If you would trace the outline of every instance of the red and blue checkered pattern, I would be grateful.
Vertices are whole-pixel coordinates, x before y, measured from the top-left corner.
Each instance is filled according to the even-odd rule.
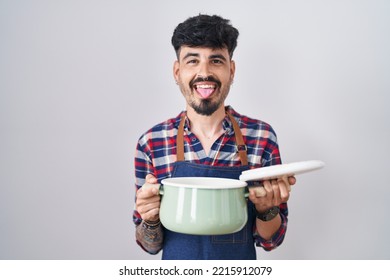
[[[187,112],[182,111],[178,116],[156,125],[141,136],[137,144],[135,158],[135,181],[136,189],[139,189],[144,183],[147,174],[152,174],[157,178],[159,182],[164,179],[170,177],[173,169],[173,165],[176,160],[176,136],[181,117]],[[270,125],[262,121],[250,118],[238,113],[231,107],[227,105],[226,110],[231,113],[238,123],[242,132],[244,141],[247,146],[248,163],[251,168],[256,168],[274,165],[281,164],[281,160],[275,132]],[[185,160],[195,163],[216,166],[239,166],[241,163],[237,150],[233,127],[227,115],[223,121],[223,126],[225,133],[213,143],[209,155],[206,154],[198,138],[191,132],[189,120],[186,119],[185,127],[184,144]],[[257,246],[261,246],[268,251],[273,249],[280,245],[283,241],[287,226],[287,219],[288,211],[287,204],[280,205],[281,209],[282,224],[271,240],[265,241],[254,231],[254,241]],[[137,225],[141,222],[141,218],[138,212],[134,209],[133,218],[133,222]]]

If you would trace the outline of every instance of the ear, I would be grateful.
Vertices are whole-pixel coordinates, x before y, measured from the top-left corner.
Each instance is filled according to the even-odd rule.
[[[179,66],[180,66],[178,61],[176,60],[174,63],[173,68],[173,72],[174,78],[176,82],[176,84],[179,80],[179,75],[180,77],[179,73],[180,72],[179,70]]]
[[[233,82],[235,74],[235,68],[236,70],[235,62],[236,61],[232,60],[230,62],[230,81]]]

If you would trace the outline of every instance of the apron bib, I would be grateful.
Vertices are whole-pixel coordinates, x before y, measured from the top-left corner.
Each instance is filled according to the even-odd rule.
[[[229,260],[236,259],[256,259],[256,254],[253,237],[253,229],[255,220],[253,210],[253,205],[248,199],[248,220],[246,225],[238,232],[232,234],[220,235],[193,235],[174,232],[164,228],[164,243],[162,257],[163,260],[174,259],[189,260],[212,259],[216,260],[223,259]],[[241,159],[241,166],[225,167],[227,166],[212,166],[193,163],[184,161],[184,126],[185,118],[183,115],[178,129],[177,140],[177,162],[175,162],[172,173],[172,177],[214,177],[234,179],[238,179],[242,172],[249,169],[247,158],[246,149],[239,126],[232,116],[228,114],[233,126],[235,134],[237,148]]]

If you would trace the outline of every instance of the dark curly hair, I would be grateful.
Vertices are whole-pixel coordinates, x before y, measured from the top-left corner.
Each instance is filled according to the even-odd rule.
[[[229,20],[228,20],[216,15],[204,15],[200,14],[200,15],[188,18],[188,19],[178,25],[174,31],[171,42],[176,52],[178,58],[181,46],[198,47],[207,47],[215,49],[222,48],[227,48],[231,59],[237,44],[237,39],[239,34],[238,30],[231,25]]]

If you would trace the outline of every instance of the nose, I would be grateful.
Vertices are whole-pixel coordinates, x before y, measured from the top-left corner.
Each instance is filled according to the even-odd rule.
[[[199,64],[199,68],[198,70],[197,77],[199,77],[207,79],[207,77],[211,76],[210,69],[208,63],[204,62],[200,63]]]

